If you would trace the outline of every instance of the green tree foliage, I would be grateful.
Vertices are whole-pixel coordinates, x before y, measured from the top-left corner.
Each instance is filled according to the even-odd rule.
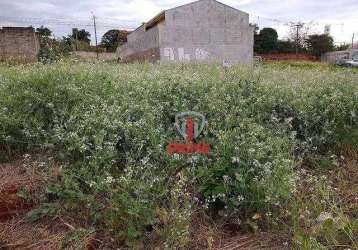
[[[71,44],[66,38],[61,39],[57,39],[51,38],[52,31],[49,28],[42,26],[41,27],[36,29],[37,33],[38,31],[40,45],[40,49],[38,55],[38,59],[40,62],[47,63],[51,62],[56,61],[61,58],[69,55],[72,49]]]
[[[275,52],[277,51],[278,43],[278,35],[276,30],[271,28],[263,28],[257,35],[257,27],[256,29],[254,39],[254,51],[258,53],[268,53]]]
[[[333,38],[329,35],[325,34],[313,34],[315,35],[310,35],[306,40],[305,42],[309,53],[317,57],[320,57],[323,53],[331,51],[333,51],[335,47],[334,46],[334,42]]]
[[[45,37],[49,38],[52,34],[52,32],[49,28],[42,26],[38,28],[37,27],[36,31],[39,35],[41,37]]]
[[[123,44],[127,41],[127,38],[128,32],[124,30],[118,30],[114,29],[106,32],[103,36],[101,40],[101,46],[107,48],[105,49],[109,52],[114,52],[118,46],[119,46]]]
[[[277,44],[277,51],[280,53],[291,53],[295,52],[295,42],[290,40],[279,40]]]
[[[342,45],[335,46],[335,50],[338,51],[346,50],[350,48],[352,46],[349,44],[340,44]]]
[[[81,41],[82,41],[88,44],[89,44],[91,40],[90,38],[91,34],[87,31],[83,29],[79,30],[78,28],[73,28],[72,31],[72,35],[68,36],[74,40]]]

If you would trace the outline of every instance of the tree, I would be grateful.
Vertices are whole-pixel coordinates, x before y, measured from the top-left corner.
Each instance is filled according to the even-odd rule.
[[[317,57],[319,57],[324,53],[335,50],[334,42],[333,38],[330,35],[326,34],[315,34],[313,35],[309,35],[305,42],[309,52],[313,55]]]
[[[268,53],[273,52],[278,49],[277,48],[278,35],[276,30],[272,28],[265,28],[260,31],[261,47],[264,53]]]
[[[91,34],[87,31],[83,29],[79,30],[78,28],[73,28],[72,31],[72,35],[70,35],[70,38],[74,39],[72,40],[82,41],[88,44],[90,44],[90,38]]]
[[[43,26],[40,27],[35,30],[39,33],[40,49],[38,54],[38,58],[40,62],[45,63],[50,63],[58,60],[64,57],[69,56],[72,49],[71,43],[72,42],[68,43],[68,40],[72,40],[70,38],[56,39],[51,37],[52,31],[49,29]]]
[[[349,49],[351,46],[350,44],[342,44],[335,47],[336,52],[337,51],[341,51]]]
[[[259,33],[258,35],[256,30],[254,40],[254,51],[258,53],[269,53],[277,51],[278,35],[276,30],[272,28],[263,28]]]
[[[295,42],[290,40],[279,40],[277,43],[277,51],[280,53],[294,53],[295,51]]]
[[[297,45],[297,51],[300,52],[306,52],[306,42],[305,42],[308,37],[313,23],[312,22],[308,23],[303,23],[299,22],[297,23],[291,23],[291,27],[289,31],[289,40],[294,41],[295,43],[295,48]]]
[[[39,35],[40,37],[45,38],[49,38],[51,36],[52,32],[49,28],[42,26],[38,28],[37,27],[36,31]]]
[[[106,48],[108,52],[114,52],[118,46],[119,46],[127,42],[127,38],[128,32],[124,30],[117,30],[113,29],[106,32],[103,36],[101,40],[101,46]]]

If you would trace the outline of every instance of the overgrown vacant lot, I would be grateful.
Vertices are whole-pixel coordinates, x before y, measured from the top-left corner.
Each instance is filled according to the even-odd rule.
[[[130,65],[66,61],[48,65],[0,66],[0,157],[3,162],[9,162],[26,154],[24,166],[48,175],[45,191],[37,195],[38,206],[26,216],[32,221],[55,218],[71,221],[71,231],[63,238],[62,247],[81,245],[89,234],[98,239],[96,243],[99,248],[114,247],[173,249],[201,249],[222,247],[228,237],[229,247],[235,247],[228,236],[247,233],[259,235],[257,244],[270,248],[260,232],[266,232],[273,237],[277,248],[316,249],[344,249],[357,247],[358,189],[357,161],[358,137],[358,72],[353,69],[339,69],[323,65],[287,63],[258,65],[253,68],[235,67],[226,70],[217,65],[162,65],[136,64]],[[173,126],[175,114],[189,110],[199,112],[206,116],[207,124],[197,141],[208,141],[213,149],[209,155],[167,155],[166,148],[168,144],[182,139]],[[22,190],[21,197],[26,198],[26,191]],[[8,241],[0,236],[0,243]]]

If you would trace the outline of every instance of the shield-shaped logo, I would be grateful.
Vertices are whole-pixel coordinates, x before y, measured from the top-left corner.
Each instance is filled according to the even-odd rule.
[[[185,139],[189,140],[197,138],[203,130],[203,129],[205,125],[205,116],[197,112],[191,111],[186,111],[188,112],[183,112],[176,115],[175,118],[175,126],[178,131]]]
[[[203,130],[206,122],[205,117],[201,114],[197,112],[189,111],[180,113],[175,116],[175,126],[179,133],[183,136],[187,143],[170,143],[167,147],[167,151],[170,156],[174,153],[183,154],[191,154],[195,153],[204,154],[208,154],[210,151],[210,144],[206,143],[207,142],[194,143],[193,139],[197,138]]]

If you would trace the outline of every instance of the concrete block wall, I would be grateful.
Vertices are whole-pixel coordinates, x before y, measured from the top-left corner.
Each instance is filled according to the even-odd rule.
[[[149,25],[150,29],[146,29],[146,23],[128,35],[128,40],[126,44],[120,47],[117,51],[121,59],[125,61],[140,60],[159,61],[200,62],[217,62],[231,64],[241,63],[242,64],[253,64],[254,27],[250,26],[248,14],[221,3],[214,0],[202,0],[167,10],[149,21]],[[152,27],[153,20],[160,20]]]
[[[37,61],[37,56],[40,47],[38,35],[32,27],[25,28],[23,27],[3,27],[0,31],[0,60],[17,60],[26,62],[30,62]]]
[[[97,54],[96,52],[82,51],[73,51],[74,55],[80,58],[89,59],[95,59],[97,58]],[[116,60],[116,56],[115,53],[105,52],[99,52],[98,55],[99,60],[109,61],[110,60]]]
[[[211,62],[209,61],[250,64],[253,64],[253,28],[249,24],[249,15],[245,13],[213,0],[205,0],[182,6],[166,11],[165,15],[165,25],[160,29],[160,35],[161,59],[165,61],[200,61]]]
[[[321,60],[322,62],[331,63],[333,64],[340,60],[351,60],[354,58],[358,57],[358,49],[349,49],[349,50],[330,52],[326,53],[322,55]]]
[[[143,25],[134,31],[130,33],[127,37],[127,43],[117,49],[117,53],[121,59],[127,62],[136,61],[134,60],[145,61],[155,61],[159,60],[159,53],[156,52],[159,50],[159,27],[157,26],[153,27],[149,30],[145,30],[145,26]]]

